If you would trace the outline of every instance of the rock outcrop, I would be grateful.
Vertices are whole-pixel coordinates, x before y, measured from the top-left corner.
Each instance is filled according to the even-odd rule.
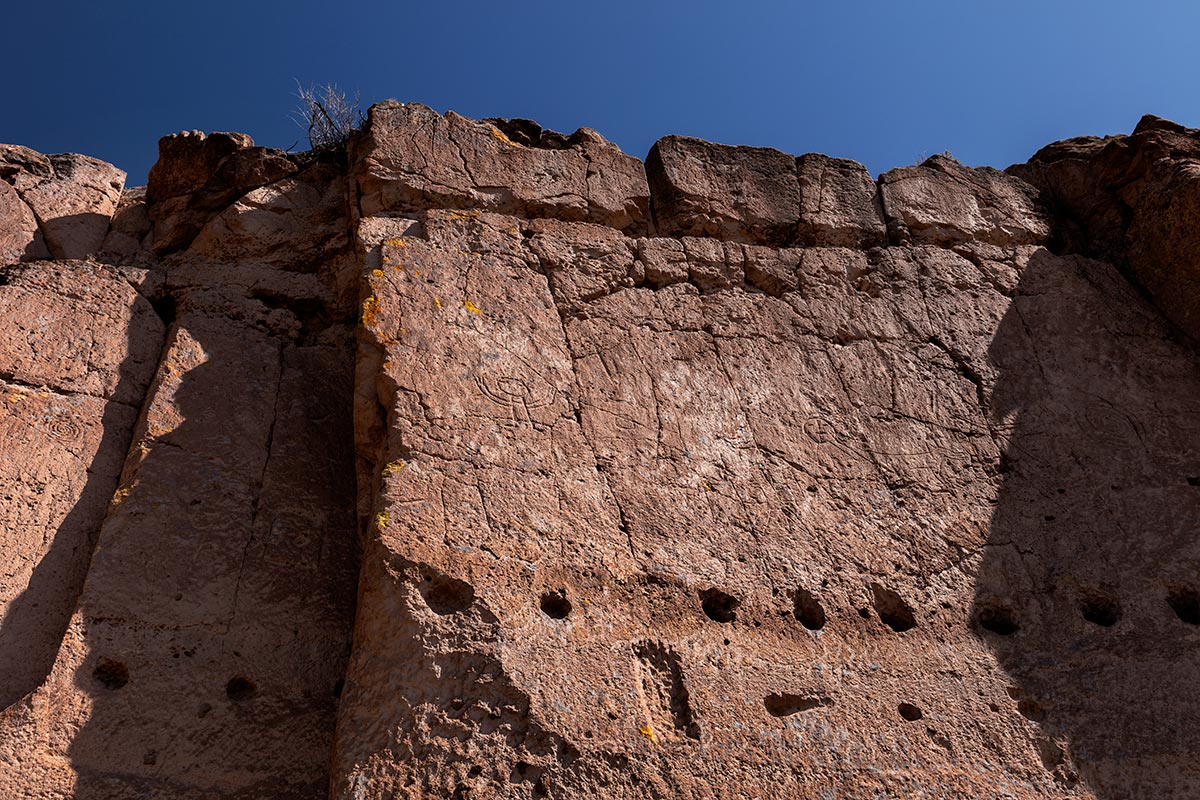
[[[873,178],[855,162],[666,136],[642,164],[586,128],[566,137],[525,120],[474,120],[392,102],[376,105],[346,151],[294,155],[257,147],[243,134],[166,136],[146,190],[123,190],[120,171],[86,158],[0,149],[0,309],[6,508],[0,539],[0,795],[30,798],[481,798],[802,797],[1189,798],[1200,792],[1194,662],[1200,642],[1200,555],[1191,529],[1200,509],[1198,238],[1190,198],[1200,197],[1200,133],[1149,117],[1130,136],[1058,142],[1010,170],[973,169],[941,156]]]

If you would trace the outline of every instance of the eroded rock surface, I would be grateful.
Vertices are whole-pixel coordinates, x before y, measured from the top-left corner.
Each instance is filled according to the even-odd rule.
[[[10,516],[0,524],[0,691],[0,794],[32,798],[502,798],[781,797],[1192,798],[1198,791],[1195,658],[1200,638],[1200,558],[1190,527],[1200,500],[1192,208],[1197,132],[1148,117],[1131,136],[1059,142],[1004,173],[939,157],[874,178],[853,161],[665,137],[642,165],[587,128],[565,137],[527,120],[474,120],[390,101],[374,107],[348,154],[291,155],[257,147],[243,134],[166,136],[147,191],[119,189],[86,240],[109,265],[53,260],[6,268],[0,298],[9,334],[0,351]],[[0,150],[0,249],[15,264],[82,240],[45,223],[35,189],[73,183],[76,198],[95,198],[90,162],[11,147]],[[27,635],[41,648],[40,666],[23,656]]]
[[[149,303],[128,280],[113,269],[86,262],[37,262],[5,267],[0,274],[0,381],[3,385],[0,418],[4,430],[0,480],[5,499],[0,526],[4,533],[0,564],[0,706],[6,707],[37,687],[50,668],[85,578],[99,527],[117,484],[140,405],[156,365],[164,327]]]

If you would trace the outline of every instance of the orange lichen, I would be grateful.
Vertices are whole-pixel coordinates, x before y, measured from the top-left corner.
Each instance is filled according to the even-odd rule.
[[[492,135],[501,142],[514,147],[522,147],[518,143],[514,142],[501,131],[498,128],[492,127]]]
[[[407,245],[406,241],[402,238],[390,238],[385,240],[384,244],[395,247],[406,247]]]
[[[651,724],[647,724],[639,728],[639,733],[653,744],[657,744],[658,742],[655,732]]]
[[[361,320],[363,325],[369,328],[375,327],[378,322],[379,304],[378,298],[374,295],[370,295],[364,300],[362,305]]]
[[[114,506],[120,505],[138,485],[138,481],[135,479],[130,483],[119,488],[114,494],[111,500],[111,504]]]
[[[470,300],[466,300],[463,304],[463,307],[470,312],[476,314],[482,314],[482,309]]]

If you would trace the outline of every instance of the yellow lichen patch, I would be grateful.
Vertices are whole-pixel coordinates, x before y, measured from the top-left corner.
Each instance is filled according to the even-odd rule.
[[[480,217],[480,212],[476,210],[465,211],[451,210],[446,213],[446,219],[453,220],[478,220]]]
[[[162,425],[156,422],[152,422],[148,424],[148,434],[155,438],[161,437],[173,432],[174,427],[169,425]]]
[[[138,481],[136,479],[129,484],[118,489],[114,494],[111,501],[112,505],[118,505],[124,501],[136,487],[138,485]]]
[[[434,297],[434,302],[436,307],[440,309],[443,305],[441,300],[438,297]]]
[[[377,527],[381,530],[387,529],[390,519],[387,510],[377,513],[376,520]]]
[[[372,270],[372,277],[380,278],[384,277],[384,272],[380,269],[376,269]]]
[[[18,403],[20,402],[25,398],[21,395],[17,394],[9,394],[6,400],[10,403]]]
[[[384,475],[390,476],[398,473],[407,467],[407,462],[402,459],[397,459],[397,460],[387,463],[383,470]]]
[[[482,314],[482,309],[477,305],[469,300],[463,302],[463,307],[470,312],[476,314]]]
[[[375,295],[371,295],[364,300],[362,306],[362,313],[361,317],[363,325],[369,328],[373,327],[378,323],[379,301]]]
[[[501,131],[498,128],[492,127],[492,135],[501,142],[514,147],[522,147],[518,143],[514,142]]]
[[[649,723],[639,728],[639,733],[653,744],[657,744],[658,742],[654,729]]]
[[[407,245],[406,241],[402,238],[392,238],[385,240],[385,244],[389,246],[398,247],[406,247]]]

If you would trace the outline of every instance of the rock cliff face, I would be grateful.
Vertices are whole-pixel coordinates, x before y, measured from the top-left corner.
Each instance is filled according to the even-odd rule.
[[[291,155],[257,147],[242,133],[169,135],[145,189],[124,190],[121,171],[87,157],[0,147],[0,488],[0,796],[18,798],[871,798],[1191,798],[1200,794],[1200,536],[1200,227],[1200,133],[1148,116],[1130,136],[1057,142],[1008,172],[967,168],[943,156],[873,178],[856,162],[666,136],[641,164],[587,128],[565,137],[525,120],[474,121],[411,104],[379,103],[345,153]]]

